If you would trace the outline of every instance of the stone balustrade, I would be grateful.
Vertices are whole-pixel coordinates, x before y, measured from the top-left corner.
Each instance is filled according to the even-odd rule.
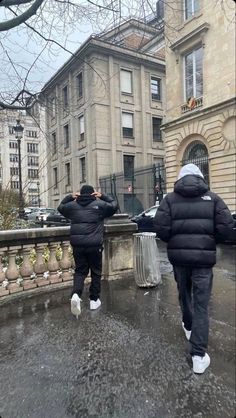
[[[0,298],[15,293],[29,291],[33,291],[39,288],[50,286],[65,282],[70,284],[73,276],[74,261],[69,241],[70,227],[55,227],[51,228],[42,228],[8,231],[0,231]],[[104,279],[112,279],[126,277],[132,274],[133,270],[133,235],[137,228],[136,224],[130,221],[127,214],[119,214],[105,220],[104,231],[103,274]]]

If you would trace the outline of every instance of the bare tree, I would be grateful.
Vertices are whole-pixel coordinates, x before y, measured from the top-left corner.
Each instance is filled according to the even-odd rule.
[[[27,110],[38,95],[45,80],[45,69],[52,74],[55,70],[53,63],[60,53],[64,52],[64,60],[74,55],[74,51],[79,48],[79,43],[74,41],[72,37],[74,32],[80,33],[87,24],[92,32],[98,33],[120,23],[129,17],[143,18],[155,10],[155,0],[143,1],[131,0],[13,0],[1,0],[0,5],[0,65],[1,77],[0,108],[17,109]]]

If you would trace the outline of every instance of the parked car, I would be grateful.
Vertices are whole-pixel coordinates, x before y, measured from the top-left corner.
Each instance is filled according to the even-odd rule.
[[[154,227],[153,220],[154,218],[159,205],[155,205],[145,211],[142,212],[138,215],[137,215],[130,219],[137,224],[138,226],[138,232],[156,232]],[[236,213],[232,213],[232,214],[234,221],[234,228],[230,232],[229,230],[229,234],[225,242],[227,244],[236,244]]]
[[[44,224],[50,227],[51,226],[65,226],[70,224],[70,220],[66,218],[56,210],[55,211],[52,215],[51,213],[44,222]]]
[[[153,221],[154,218],[159,205],[155,205],[135,216],[131,218],[131,221],[137,223],[138,227],[138,232],[155,232],[154,228]]]
[[[25,207],[24,210],[24,219],[27,220],[28,220],[28,216],[33,213],[38,211],[41,209],[38,207]]]
[[[49,215],[54,214],[56,211],[56,209],[50,208],[41,208],[36,211],[34,211],[32,212],[27,215],[27,219],[30,221],[36,222],[37,223],[45,221]]]

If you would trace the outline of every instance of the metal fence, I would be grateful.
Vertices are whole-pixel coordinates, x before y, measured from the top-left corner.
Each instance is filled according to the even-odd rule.
[[[114,173],[109,176],[100,177],[99,182],[102,191],[107,194],[111,195],[117,199],[119,207],[119,212],[125,212],[132,216],[133,216],[154,205],[158,201],[160,202],[166,192],[166,178],[164,165],[159,164],[155,164],[146,167],[135,169],[128,175],[123,172],[119,173]]]

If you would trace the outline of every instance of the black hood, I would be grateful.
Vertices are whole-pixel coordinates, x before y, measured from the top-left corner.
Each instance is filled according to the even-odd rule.
[[[89,204],[95,200],[96,200],[95,196],[93,196],[90,194],[81,194],[81,195],[77,197],[77,201],[80,205],[85,206]]]
[[[193,175],[186,175],[180,179],[176,182],[174,186],[174,190],[175,192],[187,197],[195,197],[207,192],[209,188],[205,181],[201,176]]]

